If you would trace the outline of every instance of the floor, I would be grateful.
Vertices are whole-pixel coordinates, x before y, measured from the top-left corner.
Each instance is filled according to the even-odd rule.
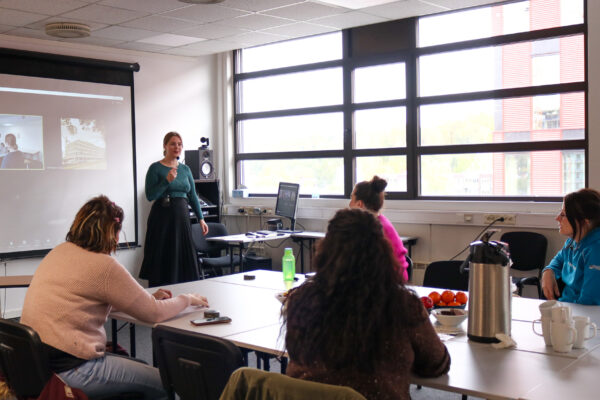
[[[147,327],[136,326],[136,357],[141,359],[151,364],[152,358],[151,329]],[[411,385],[410,393],[413,400],[458,400],[462,398],[460,394],[442,391],[424,387],[419,390],[415,385]],[[129,345],[129,324],[119,322],[120,329],[117,337],[118,343],[128,351],[130,350]],[[270,370],[280,372],[280,363],[273,358],[270,363]],[[250,353],[249,358],[249,366],[256,367],[256,358],[254,353]],[[108,322],[105,327],[110,341],[111,331],[111,326]],[[478,398],[473,397],[469,397],[469,400],[478,400]]]

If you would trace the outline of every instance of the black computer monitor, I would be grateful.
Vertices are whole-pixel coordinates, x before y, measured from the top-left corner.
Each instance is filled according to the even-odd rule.
[[[299,184],[294,183],[280,182],[277,196],[277,200],[275,208],[275,214],[278,216],[289,218],[291,222],[290,227],[290,231],[294,231],[297,207],[299,195]]]

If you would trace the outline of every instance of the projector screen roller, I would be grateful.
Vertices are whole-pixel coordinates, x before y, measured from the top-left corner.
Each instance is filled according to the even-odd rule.
[[[2,189],[2,206],[0,210],[0,258],[8,258],[47,251],[63,241],[76,213],[85,202],[96,195],[104,194],[124,209],[125,217],[120,242],[137,243],[136,222],[135,181],[131,86],[34,77],[5,74],[0,74],[0,185]]]

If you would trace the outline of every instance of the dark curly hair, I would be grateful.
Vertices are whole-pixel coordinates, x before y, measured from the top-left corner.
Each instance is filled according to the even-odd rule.
[[[361,200],[367,209],[377,213],[382,208],[384,200],[384,191],[387,185],[387,181],[386,180],[375,175],[370,181],[363,181],[356,184],[353,191],[356,200]]]
[[[124,216],[122,208],[117,205],[104,195],[100,195],[89,200],[78,212],[65,239],[87,250],[98,253],[109,254],[115,251],[118,245],[119,233],[121,229]]]
[[[584,233],[585,220],[589,220],[589,228],[590,230],[600,226],[600,193],[593,189],[585,188],[578,191],[567,194],[564,198],[564,204],[565,214],[573,230],[573,240],[577,235],[581,239]]]
[[[298,288],[291,291],[282,309],[282,313],[287,327],[285,342],[291,359],[303,365],[312,365],[316,362],[332,370],[350,369],[355,371],[372,372],[394,345],[404,328],[416,325],[422,310],[406,312],[409,290],[405,288],[397,271],[397,262],[390,245],[384,236],[382,226],[373,213],[357,208],[339,210],[329,222],[326,237],[319,242],[312,264],[316,267],[316,275]]]

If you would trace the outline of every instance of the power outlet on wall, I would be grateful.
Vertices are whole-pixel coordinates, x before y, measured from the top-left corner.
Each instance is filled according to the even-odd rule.
[[[498,221],[497,224],[500,225],[515,225],[516,223],[516,215],[514,214],[484,214],[484,219],[483,223],[486,224],[490,224],[492,223],[499,218],[504,218],[504,220],[502,221]]]

